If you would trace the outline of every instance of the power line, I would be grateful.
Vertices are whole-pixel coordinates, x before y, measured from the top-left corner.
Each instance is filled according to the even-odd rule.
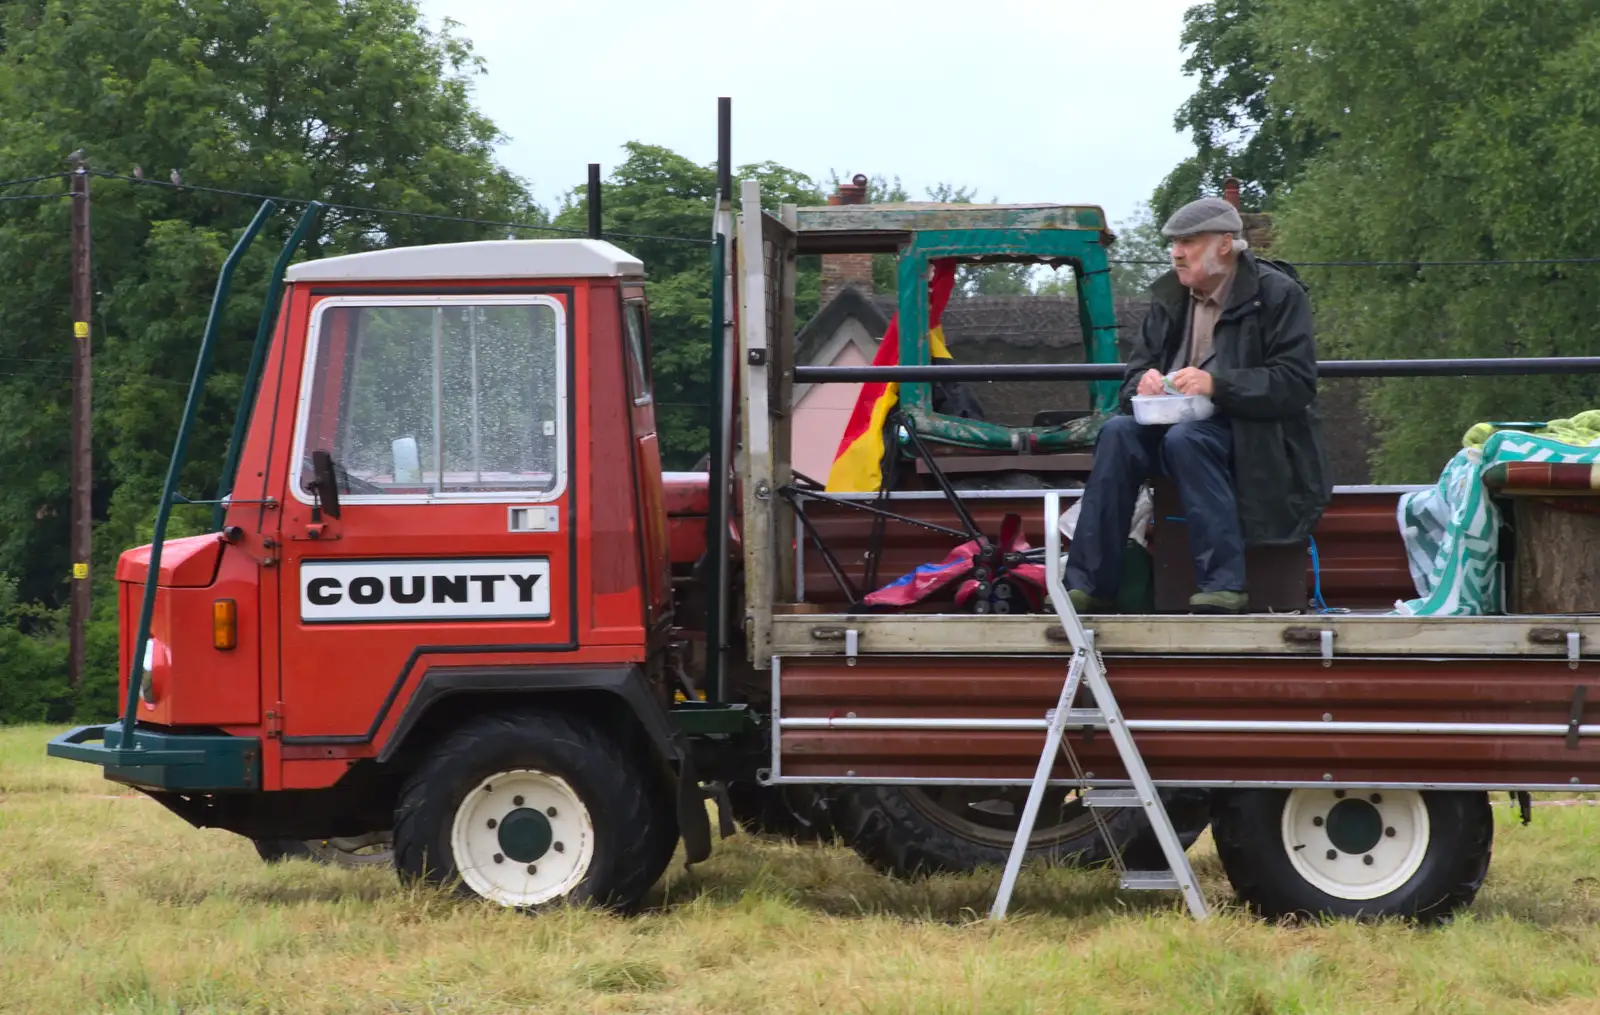
[[[359,214],[395,216],[424,220],[462,223],[503,228],[546,232],[580,237],[588,235],[586,230],[494,220],[327,202],[322,202],[330,209]],[[193,191],[259,200],[272,200],[280,203],[304,205],[318,199],[263,194],[238,190],[152,179],[144,179],[96,170],[91,175],[130,182],[139,185],[152,185],[178,191]],[[711,241],[706,239],[606,231],[602,235],[616,238],[709,245]]]
[[[0,181],[0,189],[47,180],[64,178],[72,174],[65,172],[22,178],[5,181]]]
[[[0,202],[51,199],[60,199],[72,196],[67,193],[57,193],[55,194],[34,194],[12,195],[0,195]]]

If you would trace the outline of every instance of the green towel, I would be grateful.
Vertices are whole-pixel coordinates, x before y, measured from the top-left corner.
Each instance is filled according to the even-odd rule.
[[[1539,426],[1537,434],[1487,422],[1472,426],[1463,437],[1463,449],[1449,461],[1434,488],[1401,496],[1397,514],[1419,598],[1397,603],[1395,613],[1413,616],[1474,616],[1500,612],[1502,599],[1498,550],[1501,514],[1481,481],[1484,470],[1502,463],[1531,461],[1591,464],[1600,460],[1600,439],[1600,410],[1591,410]]]

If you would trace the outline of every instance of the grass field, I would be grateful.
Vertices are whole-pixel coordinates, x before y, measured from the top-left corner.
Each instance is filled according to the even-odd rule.
[[[639,917],[570,910],[529,918],[422,890],[402,889],[388,871],[332,871],[304,861],[265,867],[245,839],[219,831],[196,831],[148,800],[101,780],[94,768],[44,758],[47,728],[0,729],[0,1011],[35,1012],[969,1012],[1587,1012],[1600,1010],[1600,807],[1542,806],[1525,829],[1500,797],[1495,858],[1488,883],[1471,913],[1440,930],[1341,923],[1295,928],[1264,925],[1232,909],[1227,885],[1206,839],[1193,854],[1219,918],[1196,926],[1166,897],[1117,895],[1107,874],[1048,870],[1024,874],[1013,919],[999,927],[981,920],[998,880],[994,873],[905,884],[875,875],[847,850],[730,838],[690,874],[676,867]]]

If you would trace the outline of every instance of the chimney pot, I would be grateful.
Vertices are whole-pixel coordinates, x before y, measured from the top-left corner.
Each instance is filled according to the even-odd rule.
[[[869,181],[866,175],[858,173],[854,175],[849,183],[840,183],[836,193],[828,198],[829,205],[855,205],[865,203]]]

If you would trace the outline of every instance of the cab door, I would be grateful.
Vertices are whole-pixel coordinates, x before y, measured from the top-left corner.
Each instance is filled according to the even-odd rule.
[[[436,665],[502,665],[577,650],[572,512],[574,477],[573,289],[507,287],[513,290],[453,295],[385,295],[359,290],[313,292],[294,443],[283,503],[280,700],[285,759],[297,748],[379,744],[425,671]],[[319,450],[332,455],[339,514],[333,517],[316,481],[314,462]]]

